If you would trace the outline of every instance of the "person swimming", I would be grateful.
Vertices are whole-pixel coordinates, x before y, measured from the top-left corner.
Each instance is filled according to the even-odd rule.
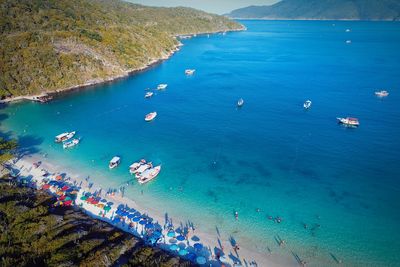
[[[235,219],[238,220],[238,212],[236,210],[234,214],[235,215]]]

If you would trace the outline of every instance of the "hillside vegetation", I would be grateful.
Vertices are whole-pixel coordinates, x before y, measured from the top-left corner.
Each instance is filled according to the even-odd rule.
[[[271,6],[250,6],[232,11],[228,16],[235,18],[248,18],[271,19],[298,19],[333,20],[400,20],[400,0],[283,0]]]
[[[12,179],[0,178],[0,266],[8,267],[19,266],[85,266],[89,267],[114,266],[139,266],[188,267],[194,265],[188,262],[159,249],[146,246],[143,241],[104,222],[93,219],[81,212],[68,208],[49,208],[56,200],[44,192],[17,186]]]
[[[164,8],[148,7],[115,0],[70,0],[66,1],[48,0],[0,0],[0,90],[1,98],[22,95],[33,94],[76,86],[86,83],[94,83],[102,81],[108,78],[125,75],[130,71],[143,67],[157,59],[164,57],[172,51],[178,43],[173,35],[241,29],[241,25],[224,17],[210,14],[189,8]]]

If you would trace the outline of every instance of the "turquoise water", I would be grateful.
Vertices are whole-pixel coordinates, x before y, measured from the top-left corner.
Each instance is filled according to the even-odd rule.
[[[400,216],[400,104],[400,22],[390,22],[242,21],[249,30],[225,35],[202,36],[185,41],[181,50],[170,59],[147,71],[116,82],[68,94],[48,104],[24,103],[10,105],[1,110],[3,131],[22,137],[22,144],[28,152],[48,153],[48,158],[68,168],[73,168],[99,182],[105,187],[119,187],[131,179],[127,169],[132,162],[144,157],[162,165],[162,171],[155,181],[143,186],[134,183],[128,187],[126,195],[145,206],[152,206],[171,215],[190,219],[201,229],[216,234],[215,228],[229,237],[231,233],[240,243],[250,245],[268,257],[268,251],[293,259],[291,250],[314,267],[336,265],[333,255],[349,266],[398,266],[400,242],[399,220]],[[77,130],[82,139],[80,146],[66,152],[53,143],[54,136],[67,130]],[[354,130],[336,124],[336,116],[357,116],[362,126]],[[145,89],[160,83],[169,83],[167,90],[155,93],[153,99],[144,99]],[[122,164],[116,170],[108,171],[108,161],[115,155],[122,156]],[[373,91],[383,88],[391,93],[386,99],[376,99]],[[157,110],[158,117],[151,123],[144,122],[144,114]],[[314,102],[310,111],[304,111],[301,104],[309,98]],[[278,236],[287,241],[287,249],[280,248],[274,239]],[[268,216],[280,216],[284,220],[280,224],[267,220]],[[195,76],[186,77],[183,71],[188,68],[196,68]],[[236,109],[236,102],[241,96],[246,102],[242,109]],[[233,211],[239,211],[239,221],[234,220]]]

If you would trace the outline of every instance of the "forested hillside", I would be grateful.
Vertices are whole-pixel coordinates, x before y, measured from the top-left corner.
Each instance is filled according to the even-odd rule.
[[[175,48],[177,41],[173,36],[179,34],[221,31],[239,29],[241,25],[226,18],[187,8],[164,8],[148,7],[115,0],[70,0],[66,1],[48,0],[0,0],[0,90],[1,98],[38,93],[71,87],[87,83],[95,83],[115,76],[124,75],[131,71],[144,66],[153,61],[167,55]]]

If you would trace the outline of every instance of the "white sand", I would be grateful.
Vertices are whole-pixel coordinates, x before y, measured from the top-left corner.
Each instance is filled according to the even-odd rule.
[[[154,221],[159,223],[163,227],[165,224],[165,218],[162,212],[158,211],[157,208],[144,210],[134,201],[130,199],[121,197],[117,192],[114,196],[108,195],[103,191],[101,196],[114,203],[111,210],[103,216],[99,214],[104,210],[79,199],[86,192],[93,192],[100,189],[101,185],[96,183],[92,179],[87,182],[82,178],[74,178],[77,177],[82,177],[82,175],[67,172],[52,164],[47,160],[38,155],[35,155],[18,160],[14,166],[21,171],[21,176],[26,177],[31,176],[39,189],[43,184],[43,173],[42,169],[46,170],[52,175],[46,178],[55,179],[56,175],[62,173],[67,173],[67,177],[71,177],[70,184],[75,180],[78,185],[81,184],[81,189],[79,190],[75,204],[79,206],[89,215],[107,222],[125,231],[133,234],[137,236],[142,237],[143,226],[138,224],[132,229],[128,229],[128,224],[122,223],[112,223],[113,217],[117,208],[121,203],[139,211],[140,213],[149,215]],[[199,229],[190,232],[189,240],[181,241],[192,246],[195,242],[191,240],[191,236],[197,236],[205,248],[196,254],[204,256],[209,260],[206,266],[221,266],[221,263],[215,260],[214,249],[222,246],[224,255],[221,259],[225,266],[242,266],[239,264],[235,264],[236,259],[240,260],[243,266],[299,266],[296,262],[290,259],[283,259],[281,256],[272,254],[262,254],[245,247],[241,246],[237,254],[234,250],[227,236],[223,235],[219,236],[204,232]],[[159,241],[158,246],[162,248],[168,249],[169,242],[170,238],[166,237],[168,230],[163,228],[164,238]],[[173,218],[175,229],[179,228],[180,225],[186,226],[186,220],[180,220],[183,218]],[[42,163],[39,168],[34,168],[32,163],[42,161]],[[87,188],[89,183],[94,183],[91,189]],[[188,247],[188,251],[193,250]],[[126,222],[131,222],[127,219]],[[257,263],[253,265],[252,262]]]

